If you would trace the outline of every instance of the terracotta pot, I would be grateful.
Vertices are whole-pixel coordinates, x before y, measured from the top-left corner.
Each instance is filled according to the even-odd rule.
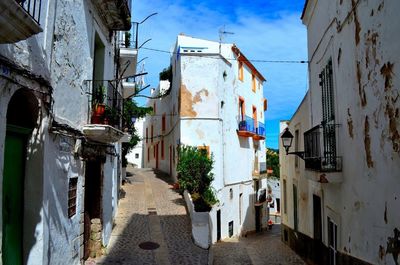
[[[105,111],[105,104],[96,104],[94,110],[95,113],[100,116],[103,116]]]

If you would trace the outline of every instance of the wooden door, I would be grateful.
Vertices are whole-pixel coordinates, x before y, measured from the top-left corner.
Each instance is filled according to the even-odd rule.
[[[2,212],[3,220],[2,251],[2,258],[3,264],[9,264],[18,265],[23,263],[22,257],[23,251],[23,212],[24,190],[25,160],[25,156],[27,133],[27,129],[12,126],[8,126],[7,130],[5,142],[4,162],[3,181]]]

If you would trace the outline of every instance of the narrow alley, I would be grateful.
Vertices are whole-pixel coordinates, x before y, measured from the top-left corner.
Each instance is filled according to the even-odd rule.
[[[128,167],[127,181],[122,187],[123,192],[111,237],[110,243],[106,250],[107,254],[95,263],[108,265],[157,264],[173,265],[178,264],[199,265],[208,263],[208,251],[193,245],[191,237],[190,218],[186,214],[185,203],[182,197],[172,188],[169,176],[161,173],[156,173],[151,169],[135,169]],[[88,260],[85,264],[93,264],[96,262]]]
[[[217,265],[252,264],[256,265],[267,264],[305,264],[292,250],[280,241],[280,227],[276,224],[271,231],[265,231],[261,234],[254,234],[246,238],[233,238],[213,245],[210,251],[202,249],[194,245],[191,236],[190,219],[186,212],[185,203],[182,197],[172,189],[172,183],[168,175],[149,169],[135,169],[128,167],[127,181],[122,187],[122,193],[118,212],[113,229],[110,244],[106,251],[106,255],[97,260],[89,259],[85,265],[99,264],[106,265],[156,264],[163,265],[185,264],[189,265],[198,264],[213,264]]]

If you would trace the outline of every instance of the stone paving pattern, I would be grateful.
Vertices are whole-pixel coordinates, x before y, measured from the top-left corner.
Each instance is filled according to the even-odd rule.
[[[214,260],[214,265],[292,265],[304,265],[306,264],[297,254],[281,241],[280,230],[280,225],[274,225],[272,230],[264,231],[258,234],[252,234],[247,237],[228,239],[224,241],[214,244],[212,248]]]
[[[127,183],[122,186],[123,191],[110,242],[104,257],[96,260],[88,260],[84,264],[125,265],[157,264],[162,265],[203,265],[208,264],[209,252],[194,245],[191,236],[191,229],[190,218],[186,211],[184,199],[171,186],[172,182],[168,175],[156,173],[151,169],[134,169],[128,167]],[[274,225],[272,230],[250,235],[246,238],[233,238],[214,244],[210,252],[214,258],[214,265],[260,265],[264,264],[273,265],[300,265],[305,264],[291,249],[281,242],[279,225]],[[139,243],[150,241],[157,243],[161,246],[154,250],[144,250],[140,248]],[[148,212],[154,211],[152,215]]]
[[[186,211],[184,199],[175,191],[171,189],[171,181],[167,174],[155,174],[152,169],[136,169],[128,168],[128,172],[133,175],[127,177],[127,182],[121,187],[125,193],[124,197],[120,200],[119,207],[109,246],[107,248],[107,255],[96,261],[97,264],[111,265],[112,264],[120,265],[147,264],[165,264],[200,265],[207,264],[208,260],[208,250],[201,249],[193,244],[191,237],[191,231],[190,218]],[[137,245],[146,241],[154,241],[162,246],[155,250],[143,250]],[[157,240],[153,240],[158,237],[152,233],[157,223],[162,232],[162,236]],[[158,215],[149,215],[149,208],[154,208]]]

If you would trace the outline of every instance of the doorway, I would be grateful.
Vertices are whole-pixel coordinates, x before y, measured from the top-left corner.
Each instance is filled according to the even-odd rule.
[[[295,185],[293,185],[293,210],[294,226],[294,230],[297,231],[298,229],[298,203],[297,186]]]
[[[90,252],[90,243],[89,245],[91,230],[91,225],[92,219],[98,219],[102,220],[102,191],[103,181],[102,164],[100,160],[95,160],[91,161],[87,161],[85,171],[85,181],[84,220],[84,257],[85,261],[89,256]]]
[[[329,255],[329,265],[336,265],[337,247],[337,224],[333,222],[333,220],[328,217],[328,235]]]
[[[33,231],[29,231],[24,225],[24,202],[25,192],[28,192],[29,187],[25,187],[25,167],[27,144],[33,130],[37,125],[39,110],[37,99],[29,90],[23,89],[19,89],[12,97],[8,105],[7,114],[6,135],[4,145],[4,160],[3,177],[2,200],[2,264],[8,264],[19,265],[24,263],[24,252],[29,253],[28,245],[24,247],[24,234],[27,240],[33,235]]]
[[[321,198],[318,196],[314,194],[313,197],[313,209],[314,237],[314,253],[315,257],[314,260],[318,263],[316,264],[321,264],[322,258],[322,228],[322,209]]]
[[[221,239],[221,210],[217,210],[217,241],[220,241]]]

